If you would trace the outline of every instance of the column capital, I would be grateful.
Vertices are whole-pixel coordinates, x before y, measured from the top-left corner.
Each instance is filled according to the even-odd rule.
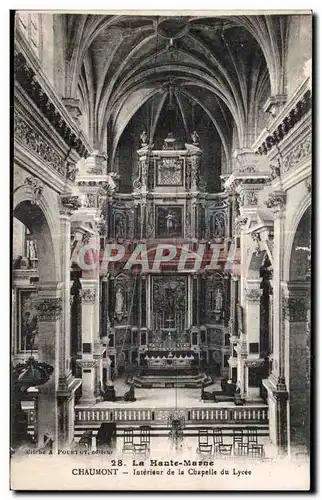
[[[96,290],[93,288],[89,288],[85,289],[82,289],[80,293],[81,298],[83,303],[92,304],[94,304],[96,300]]]
[[[94,368],[96,364],[96,360],[93,359],[91,360],[80,359],[76,361],[77,362],[75,363],[83,369],[90,369]]]
[[[60,197],[60,214],[63,215],[70,215],[75,211],[79,209],[82,205],[82,203],[79,196],[69,193],[70,194],[65,194]]]
[[[62,312],[62,299],[57,297],[53,297],[49,298],[41,298],[35,299],[34,303],[38,314],[38,319],[41,321],[55,321],[61,318]]]
[[[259,303],[263,292],[261,289],[253,289],[245,288],[245,296],[247,301],[253,303]]]
[[[278,192],[270,193],[268,196],[268,200],[264,202],[267,207],[272,209],[274,213],[278,212],[282,212],[284,210],[286,202],[286,193],[282,191],[276,191]]]

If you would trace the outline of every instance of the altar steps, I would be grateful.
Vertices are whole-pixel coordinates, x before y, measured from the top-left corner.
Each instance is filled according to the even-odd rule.
[[[205,387],[213,384],[213,379],[208,375],[204,373],[200,373],[197,375],[162,375],[154,374],[144,375],[140,373],[128,377],[127,384],[134,384],[135,387],[140,388],[186,388],[197,389],[203,386]]]

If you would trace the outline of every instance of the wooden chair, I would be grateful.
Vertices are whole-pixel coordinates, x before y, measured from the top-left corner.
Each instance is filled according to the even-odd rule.
[[[205,444],[199,443],[197,450],[197,454],[198,454],[203,457],[208,457],[212,456],[212,445],[210,444]]]
[[[251,428],[247,429],[247,438],[248,444],[254,443],[255,444],[259,443],[258,442],[258,436],[257,429],[256,429]]]
[[[219,445],[223,444],[223,440],[222,429],[215,428],[214,430],[213,428],[213,439],[214,447],[215,451],[217,449]]]
[[[133,452],[134,448],[133,437],[133,428],[129,428],[124,430],[123,452],[124,453]]]
[[[216,449],[216,453],[220,456],[231,456],[232,454],[232,444],[218,444],[218,446]]]
[[[237,447],[239,443],[243,444],[243,430],[241,429],[233,429],[233,446],[235,450],[237,444]]]
[[[202,444],[208,445],[208,441],[210,436],[209,435],[209,429],[205,428],[207,429],[199,429],[198,434],[198,447],[201,443]]]
[[[136,457],[138,458],[140,457],[146,459],[149,453],[149,449],[146,443],[134,443],[134,450],[133,450]]]
[[[140,426],[139,431],[140,429],[140,444],[146,444],[149,449],[150,447],[150,441],[151,427],[149,426]]]
[[[249,454],[249,447],[248,443],[244,443],[238,442],[237,445],[237,455],[240,456],[248,456]]]
[[[264,458],[265,455],[264,450],[264,446],[261,444],[250,444],[249,447],[249,457],[256,458]]]

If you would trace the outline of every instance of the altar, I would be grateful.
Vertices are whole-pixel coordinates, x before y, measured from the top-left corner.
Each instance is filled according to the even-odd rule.
[[[192,364],[198,363],[197,356],[193,355],[193,351],[179,351],[181,350],[166,352],[168,351],[148,351],[144,358],[146,362],[149,369],[154,370],[170,370],[171,372],[174,370],[186,370],[191,368]]]

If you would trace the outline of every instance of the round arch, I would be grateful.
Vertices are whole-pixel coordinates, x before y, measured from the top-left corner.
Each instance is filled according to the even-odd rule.
[[[59,235],[59,229],[55,220],[55,215],[48,201],[41,195],[39,201],[35,202],[34,197],[34,191],[32,187],[26,184],[16,189],[13,198],[13,216],[25,225],[33,234],[37,243],[38,256],[38,266],[40,282],[57,282],[61,280],[61,274],[59,249],[54,240],[54,234]]]
[[[303,216],[311,205],[311,196],[308,192],[303,198],[299,204],[299,210],[298,207],[293,217],[289,228],[287,232],[286,231],[287,236],[286,237],[284,259],[284,267],[283,265],[284,273],[284,281],[290,281],[291,260],[292,262],[293,245],[296,238],[296,233]]]

